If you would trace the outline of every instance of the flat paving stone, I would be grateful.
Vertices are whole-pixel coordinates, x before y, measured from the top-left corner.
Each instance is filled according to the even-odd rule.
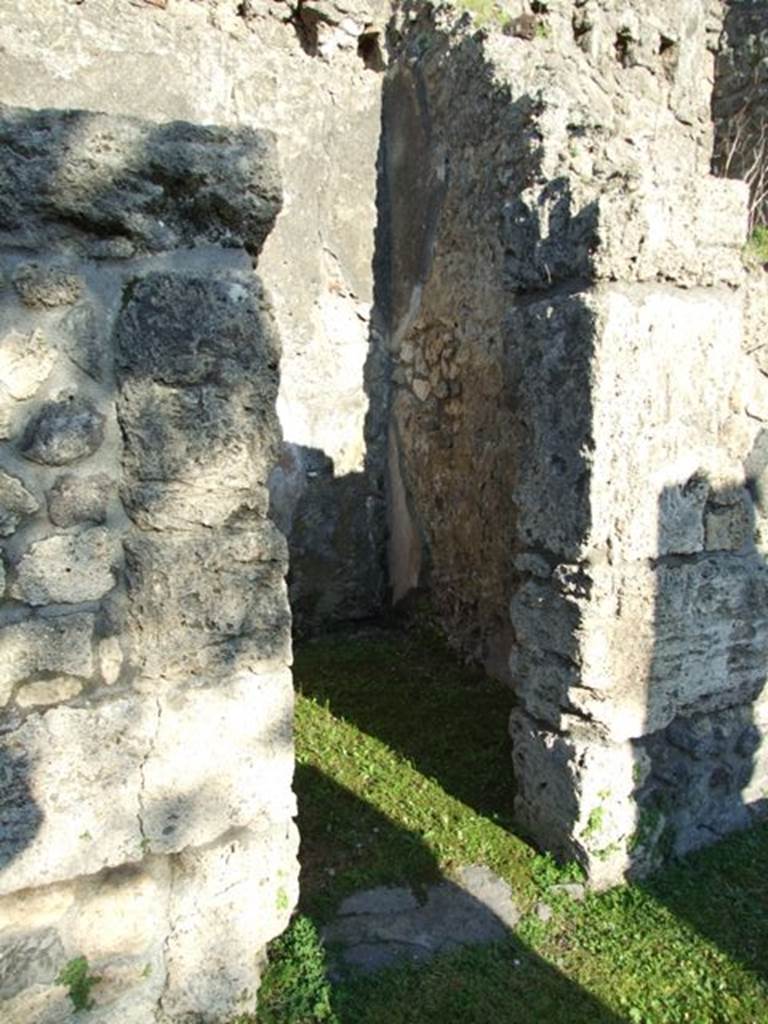
[[[331,977],[338,977],[344,973],[372,973],[402,961],[422,962],[440,953],[466,945],[490,943],[504,939],[521,917],[508,884],[484,865],[470,865],[461,869],[453,879],[440,882],[428,888],[424,901],[420,902],[412,890],[404,887],[380,887],[355,893],[343,901],[336,917],[323,931],[323,939],[328,948]]]

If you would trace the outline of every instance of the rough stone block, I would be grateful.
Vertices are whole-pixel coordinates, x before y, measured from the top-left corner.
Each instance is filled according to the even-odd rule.
[[[62,604],[67,603],[75,604],[101,599],[116,583],[114,571],[120,556],[119,540],[104,528],[92,528],[68,534],[56,534],[30,544],[15,565],[16,577],[12,590],[12,595],[31,605]]]
[[[125,542],[129,603],[128,639],[143,676],[150,678],[222,678],[241,668],[264,670],[285,665],[290,659],[290,615],[283,578],[286,566],[285,540],[268,521],[257,530],[239,531],[218,536],[204,531],[169,538],[133,533]]]
[[[16,530],[23,519],[35,513],[40,508],[37,500],[27,489],[19,478],[0,470],[0,536],[10,536]]]
[[[247,128],[230,129],[173,122],[165,124],[75,110],[31,110],[3,107],[0,114],[4,144],[0,165],[0,233],[8,239],[42,248],[78,245],[98,255],[109,241],[119,242],[123,250],[107,249],[109,255],[164,251],[205,241],[241,246],[258,253],[280,208],[281,194],[274,140],[271,133]]]
[[[23,684],[16,696],[16,702],[22,708],[62,703],[78,695],[83,690],[83,684],[80,680],[62,677]]]
[[[280,436],[275,410],[279,350],[268,305],[256,280],[241,273],[220,278],[155,274],[136,282],[128,294],[116,328],[120,387],[118,415],[125,439],[125,468],[135,480],[172,483],[184,482],[207,488],[242,491],[245,482],[264,483],[279,451]]]
[[[145,483],[125,486],[121,494],[126,509],[133,522],[143,530],[187,530],[199,526],[235,529],[251,529],[258,526],[266,517],[269,505],[269,495],[265,487],[256,485],[248,489],[225,489],[187,484],[162,483],[150,481]]]
[[[86,613],[31,618],[0,627],[0,689],[12,687],[16,683],[44,673],[60,673],[88,679],[94,672],[92,641],[94,625],[94,616]]]
[[[155,699],[144,693],[86,707],[55,707],[43,713],[30,713],[21,726],[3,736],[0,745],[2,808],[0,812],[0,894],[95,873],[107,867],[136,862],[150,852],[174,853],[186,847],[204,846],[235,828],[272,821],[288,822],[296,809],[290,787],[293,768],[291,675],[285,670],[265,676],[244,672],[219,687],[167,692]]]
[[[0,342],[0,379],[8,392],[15,400],[23,400],[31,398],[43,382],[48,378],[57,358],[57,351],[49,342],[41,330],[37,329],[30,334],[12,331],[4,336]]]
[[[13,276],[14,288],[25,305],[35,309],[45,309],[74,304],[81,295],[83,284],[80,278],[63,267],[54,265],[46,266],[35,263],[21,265]]]
[[[5,932],[0,933],[0,1001],[4,1002],[10,999],[26,988],[39,983],[46,984],[51,982],[66,961],[65,951],[58,932],[53,927],[17,932],[9,935]]]
[[[252,1010],[264,958],[258,952],[285,928],[298,895],[296,853],[299,839],[293,824],[285,820],[266,830],[237,832],[221,844],[203,849],[183,851],[178,858],[170,907],[172,926],[167,945],[168,987],[162,1006],[171,1019],[193,1017],[206,1024],[215,1024]]]
[[[633,193],[623,189],[601,196],[598,202],[598,244],[592,261],[596,278],[629,282],[652,280],[671,281],[684,285],[739,285],[744,277],[742,250],[747,231],[748,190],[743,182],[711,177],[690,176],[687,180],[670,182]]]
[[[109,331],[106,319],[101,311],[95,306],[87,302],[80,302],[68,312],[60,326],[64,350],[73,363],[96,381],[103,381],[111,361],[111,352],[107,342]]]
[[[106,521],[108,503],[114,486],[112,479],[105,473],[92,475],[80,476],[73,474],[65,474],[57,478],[47,495],[48,514],[52,522],[58,527],[67,528],[80,523],[89,523],[102,524]]]
[[[38,413],[33,416],[27,426],[22,440],[21,449],[26,458],[45,465],[58,466],[82,460],[95,452],[103,442],[104,432],[104,417],[85,399],[70,396],[54,401],[45,403]]]

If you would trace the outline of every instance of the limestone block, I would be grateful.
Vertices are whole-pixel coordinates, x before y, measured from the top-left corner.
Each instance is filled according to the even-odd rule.
[[[104,435],[104,417],[85,399],[68,396],[58,400],[45,403],[37,414],[32,417],[25,430],[21,447],[26,458],[47,465],[58,466],[78,461],[92,454],[101,446]]]
[[[56,361],[57,355],[56,349],[50,344],[41,330],[38,329],[29,334],[12,331],[0,339],[0,377],[6,390],[14,399],[21,400],[31,398],[49,375]]]
[[[240,831],[218,845],[202,849],[185,849],[178,858],[170,907],[172,926],[167,945],[168,985],[162,1008],[173,1020],[193,1016],[205,1024],[216,1024],[245,1012],[252,1012],[263,961],[259,951],[285,928],[298,895],[296,854],[298,836],[293,824],[285,820],[263,830]]]
[[[120,388],[118,414],[125,440],[125,464],[128,474],[137,480],[174,483],[183,482],[206,488],[242,490],[245,482],[265,482],[279,449],[279,429],[275,411],[279,349],[268,306],[258,283],[250,276],[235,273],[221,278],[155,274],[138,281],[131,289],[116,326]]]
[[[552,302],[535,303],[511,311],[505,323],[509,403],[519,411],[519,430],[516,461],[519,466],[516,487],[516,503],[519,510],[516,525],[519,543],[523,549],[542,547],[569,562],[577,560],[587,540],[590,521],[588,439],[592,430],[592,405],[590,397],[591,362],[595,336],[600,329],[599,314],[590,297],[576,295]]]
[[[153,702],[133,699],[88,708],[60,707],[29,715],[20,727],[2,737],[2,755],[5,771],[2,782],[3,826],[0,831],[0,894],[97,872],[103,868],[142,859],[141,808],[141,767],[150,753],[158,714]]]
[[[748,190],[743,182],[702,176],[641,189],[633,193],[625,190],[605,193],[598,201],[599,243],[592,261],[597,278],[623,281],[658,279],[688,285],[739,285],[744,277],[742,250],[747,231],[747,210]]]
[[[736,551],[752,540],[754,516],[745,495],[745,499],[730,505],[716,505],[708,508],[705,519],[705,546],[707,551],[725,550]]]
[[[40,508],[37,500],[26,488],[20,479],[0,470],[0,536],[9,536],[16,530],[23,519],[35,513]]]
[[[724,477],[738,477],[745,450],[730,451],[729,426],[733,418],[731,401],[742,375],[740,299],[736,291],[672,289],[660,286],[608,286],[586,300],[595,313],[590,442],[595,447],[590,460],[591,547],[611,551],[613,559],[657,558],[669,554],[689,554],[704,549],[703,506],[707,484],[715,495]]]
[[[28,715],[23,724],[1,738],[5,775],[0,782],[4,811],[0,821],[0,893],[96,873],[104,868],[138,861],[149,852],[174,853],[186,847],[205,845],[234,829],[253,823],[289,820],[296,810],[291,785],[293,767],[291,678],[289,670],[263,675],[243,672],[219,687],[169,691],[154,699],[146,694],[133,694],[89,707],[61,706]]]
[[[290,615],[283,578],[286,570],[286,549],[284,539],[269,521],[256,529],[217,535],[205,530],[174,538],[133,533],[125,541],[129,605],[128,640],[146,678],[218,678],[240,668],[266,670],[286,664],[290,659]]]
[[[171,865],[166,858],[146,857],[140,863],[112,868],[77,881],[77,903],[61,922],[59,928],[70,949],[76,949],[93,964],[112,958],[142,957],[144,966],[153,960],[157,947],[161,947],[169,927],[167,908],[171,883]],[[97,1004],[103,1002],[103,991],[93,993]]]
[[[549,849],[568,859],[577,858],[589,870],[591,883],[598,887],[615,883],[632,864],[629,847],[636,831],[638,814],[634,793],[647,775],[648,767],[641,752],[635,751],[630,743],[605,743],[595,732],[574,730],[568,735],[547,730],[521,711],[514,711],[510,721],[514,763],[519,787],[515,802],[515,812],[521,824]]]
[[[230,829],[255,822],[288,820],[296,810],[291,788],[293,765],[292,722],[292,684],[289,670],[267,674],[241,673],[224,685],[168,693],[158,699],[158,721],[151,755],[143,766],[142,829],[145,849],[155,853],[169,853],[210,842]]]
[[[62,703],[76,696],[82,691],[83,685],[80,680],[64,677],[49,679],[23,684],[16,696],[16,702],[22,708]]]
[[[94,616],[86,613],[53,616],[32,618],[0,627],[0,688],[12,687],[16,683],[30,677],[44,673],[60,673],[87,679],[94,673],[92,646]]]
[[[78,243],[98,256],[109,241],[131,242],[130,251],[163,251],[203,241],[241,246],[258,253],[281,206],[280,185],[273,135],[248,128],[220,128],[182,123],[154,124],[142,120],[74,110],[30,110],[5,107],[3,120],[7,141],[0,163],[4,200],[1,227],[4,234],[41,247],[53,248]],[[106,252],[114,256],[114,245]]]
[[[189,484],[160,483],[149,481],[143,484],[125,485],[121,494],[127,512],[137,526],[145,530],[188,530],[195,526],[218,527],[226,526],[231,529],[251,529],[265,519],[269,506],[269,494],[265,487],[257,485],[251,488],[227,489]]]
[[[29,545],[16,564],[16,577],[12,591],[12,595],[32,605],[77,603],[99,600],[115,585],[114,569],[119,559],[120,549],[119,541],[105,528],[91,528],[68,534],[56,534]]]
[[[28,263],[20,266],[13,276],[13,284],[23,303],[32,308],[53,308],[75,303],[80,296],[83,286],[81,279],[76,275],[68,272],[66,268],[54,265],[46,266],[35,263]]]

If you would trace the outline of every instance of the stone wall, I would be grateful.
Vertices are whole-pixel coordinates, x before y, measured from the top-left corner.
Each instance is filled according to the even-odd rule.
[[[762,0],[727,0],[722,37],[718,48],[715,85],[712,100],[712,111],[716,132],[713,167],[715,173],[748,180],[751,187],[750,224],[768,224],[768,9]]]
[[[768,620],[761,486],[768,393],[743,323],[760,315],[760,298],[747,301],[741,253],[747,226],[746,188],[708,176],[713,136],[709,113],[720,5],[579,3],[551,0],[535,16],[513,11],[504,31],[482,30],[447,10],[405,12],[394,33],[398,56],[385,90],[385,121],[393,230],[391,344],[395,361],[392,430],[392,569],[395,594],[423,587],[455,645],[512,683],[518,703],[511,722],[521,822],[543,846],[586,863],[597,884],[654,866],[669,851],[683,852],[748,822],[768,780],[764,732]]]
[[[291,553],[291,602],[297,627],[310,630],[325,623],[377,614],[385,597],[384,466],[386,455],[386,359],[372,312],[377,156],[379,141],[383,31],[389,9],[388,0],[310,0],[294,5],[278,0],[170,0],[156,5],[135,0],[91,0],[74,4],[29,0],[1,19],[0,101],[27,107],[76,108],[139,116],[160,123],[179,118],[193,123],[263,128],[275,131],[284,185],[284,206],[260,259],[260,275],[272,299],[283,349],[278,407],[285,443],[271,482],[274,519],[289,538]]]
[[[96,1022],[223,1021],[253,1006],[265,944],[285,926],[297,892],[290,653],[286,542],[268,518],[268,477],[281,451],[276,406],[280,349],[272,309],[252,267],[281,206],[275,139],[267,132],[149,122],[71,111],[2,108],[0,112],[0,533],[3,539],[0,620],[0,993],[3,1022],[29,1024],[76,1019],[66,988],[53,982],[68,961],[85,956],[97,982],[90,1020]]]

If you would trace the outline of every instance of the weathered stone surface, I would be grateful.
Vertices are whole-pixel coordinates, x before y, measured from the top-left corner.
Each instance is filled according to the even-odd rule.
[[[162,1000],[162,1010],[173,1020],[193,1016],[208,1024],[236,1017],[241,1012],[252,1012],[263,960],[258,951],[285,928],[298,895],[296,861],[299,834],[288,819],[264,830],[242,830],[231,834],[222,843],[201,849],[186,849],[178,856],[170,905],[171,928],[167,946],[168,986]]]
[[[264,486],[226,490],[210,485],[197,487],[192,483],[177,484],[149,481],[145,483],[126,485],[123,489],[121,495],[128,514],[137,526],[146,530],[187,530],[196,526],[215,527],[225,526],[231,529],[251,529],[264,519],[269,505],[269,494]]]
[[[0,170],[3,198],[0,208],[0,232],[6,238],[42,246],[65,246],[77,243],[88,252],[91,241],[129,240],[133,251],[162,251],[203,241],[242,246],[258,253],[280,207],[280,186],[273,139],[269,133],[246,128],[230,129],[173,122],[159,126],[135,119],[75,110],[29,110],[5,107],[2,111],[2,130],[5,143]],[[44,296],[74,300],[67,287],[33,288],[37,302]],[[23,162],[16,155],[20,149],[26,153]]]
[[[3,784],[3,828],[0,832],[0,893],[98,872],[101,868],[137,861],[149,851],[168,853],[206,844],[233,829],[254,822],[288,822],[296,807],[289,788],[293,767],[290,672],[284,671],[270,675],[241,674],[230,683],[210,689],[171,692],[155,700],[137,695],[89,707],[61,707],[28,716],[23,725],[2,739],[2,756],[6,771]]]
[[[129,605],[129,639],[143,675],[152,678],[216,678],[242,669],[259,670],[285,665],[290,651],[290,615],[283,578],[286,566],[285,540],[269,522],[257,529],[216,536],[204,531],[171,538],[134,534],[125,541]]]
[[[114,570],[119,559],[119,544],[106,529],[94,528],[71,534],[56,534],[31,544],[24,552],[16,565],[16,577],[12,592],[14,596],[32,605],[79,603],[101,599],[115,584]]]
[[[23,684],[17,694],[16,699],[17,704],[23,708],[61,703],[75,697],[82,691],[83,685],[80,680],[62,677]]]
[[[4,336],[0,342],[0,377],[6,390],[14,399],[21,400],[31,398],[40,386],[48,377],[56,361],[57,352],[39,328],[28,335],[14,330]]]
[[[66,528],[82,523],[103,524],[106,520],[108,504],[114,487],[114,481],[105,473],[81,476],[69,473],[58,477],[47,495],[48,514],[53,524],[59,527]]]
[[[61,332],[64,340],[63,348],[73,363],[95,380],[102,381],[111,362],[111,353],[107,341],[109,332],[105,317],[92,303],[80,302],[68,312],[61,325]]]
[[[14,533],[23,519],[35,513],[39,508],[39,504],[36,498],[29,492],[20,479],[0,470],[0,536],[8,536]]]
[[[63,673],[86,679],[93,674],[92,638],[94,625],[94,615],[78,613],[45,618],[39,617],[0,627],[0,687],[9,687],[24,679],[44,673]]]
[[[279,429],[274,409],[279,351],[268,305],[256,280],[243,274],[221,279],[155,273],[134,284],[116,325],[120,388],[118,414],[125,440],[125,467],[130,476],[143,481],[184,482],[203,487],[242,492],[245,482],[265,482],[279,445]]]
[[[94,453],[102,443],[104,435],[104,417],[87,400],[73,396],[46,403],[28,424],[23,437],[21,448],[26,458],[47,465],[58,466],[76,462]]]
[[[13,275],[13,283],[16,291],[25,305],[34,308],[52,308],[74,304],[81,295],[83,284],[80,278],[63,267],[54,265],[45,266],[37,263],[29,263],[21,265]]]
[[[509,885],[484,866],[471,865],[460,869],[454,881],[445,881],[427,888],[426,901],[419,903],[410,889],[381,887],[354,894],[343,902],[336,918],[324,929],[323,938],[335,952],[335,969],[344,968],[363,973],[375,972],[400,960],[419,962],[462,945],[479,944],[503,940],[520,919]]]
[[[65,951],[58,933],[52,927],[8,935],[4,932],[0,934],[0,1000],[8,1000],[24,989],[39,983],[50,983],[66,961]]]

